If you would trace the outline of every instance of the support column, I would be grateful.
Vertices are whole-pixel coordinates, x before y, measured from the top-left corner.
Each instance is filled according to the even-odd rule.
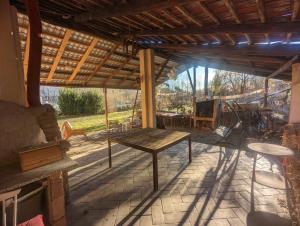
[[[27,73],[27,97],[29,106],[33,107],[40,105],[40,72],[41,63],[42,47],[42,36],[41,38],[42,31],[42,27],[38,3],[37,1],[25,0],[25,4],[28,15],[30,27],[30,40],[29,55]]]
[[[154,64],[154,53],[152,49],[144,49],[139,51],[140,65],[141,88],[141,92],[142,114],[142,124],[143,128],[156,128],[156,116],[155,93],[155,80],[154,75],[155,77]]]
[[[264,107],[267,107],[268,103],[267,101],[268,99],[268,95],[269,83],[269,79],[265,79],[264,95]]]
[[[289,123],[292,124],[296,123],[300,123],[300,106],[299,102],[300,92],[300,62],[299,62],[292,64],[292,75],[291,94],[290,108],[289,117]]]
[[[205,73],[204,84],[204,91],[205,99],[208,99],[208,68],[206,65],[205,69]]]

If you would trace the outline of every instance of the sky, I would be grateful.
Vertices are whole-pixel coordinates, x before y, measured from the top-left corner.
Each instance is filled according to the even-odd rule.
[[[171,79],[166,82],[172,90],[176,86],[182,87],[182,84],[185,84],[189,90],[191,89],[190,84],[187,73],[185,70],[184,72],[183,72],[177,76],[176,80],[171,80]],[[202,89],[204,88],[204,82],[205,72],[205,68],[200,66],[199,65],[196,69],[196,89],[199,90],[199,88]],[[209,68],[208,81],[209,83],[213,78],[215,73],[215,69]],[[192,78],[193,81],[193,68],[190,68],[189,71]]]

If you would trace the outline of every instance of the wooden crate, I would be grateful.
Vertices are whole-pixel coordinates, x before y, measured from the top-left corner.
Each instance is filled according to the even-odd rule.
[[[59,144],[55,143],[53,144],[47,144],[39,147],[24,151],[20,152],[19,153],[19,157],[21,169],[23,171],[25,171],[40,167],[53,162],[63,159],[63,152],[61,149]]]

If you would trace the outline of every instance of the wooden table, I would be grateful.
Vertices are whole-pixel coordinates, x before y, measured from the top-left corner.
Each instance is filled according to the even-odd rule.
[[[111,152],[111,142],[118,143],[130,147],[152,154],[153,164],[153,177],[154,191],[158,191],[158,167],[157,154],[162,151],[188,138],[189,146],[189,162],[192,163],[191,142],[191,134],[186,132],[181,132],[172,130],[168,130],[145,128],[147,129],[137,129],[131,132],[122,134],[118,136],[112,137],[108,139],[109,162],[109,166],[112,167]]]

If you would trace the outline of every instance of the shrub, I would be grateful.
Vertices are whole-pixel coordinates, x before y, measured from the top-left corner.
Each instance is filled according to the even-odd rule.
[[[59,92],[58,103],[60,110],[63,115],[80,115],[84,114],[88,115],[102,113],[103,111],[103,98],[97,93],[93,91],[81,91],[83,92],[76,91],[72,89],[61,89]]]

